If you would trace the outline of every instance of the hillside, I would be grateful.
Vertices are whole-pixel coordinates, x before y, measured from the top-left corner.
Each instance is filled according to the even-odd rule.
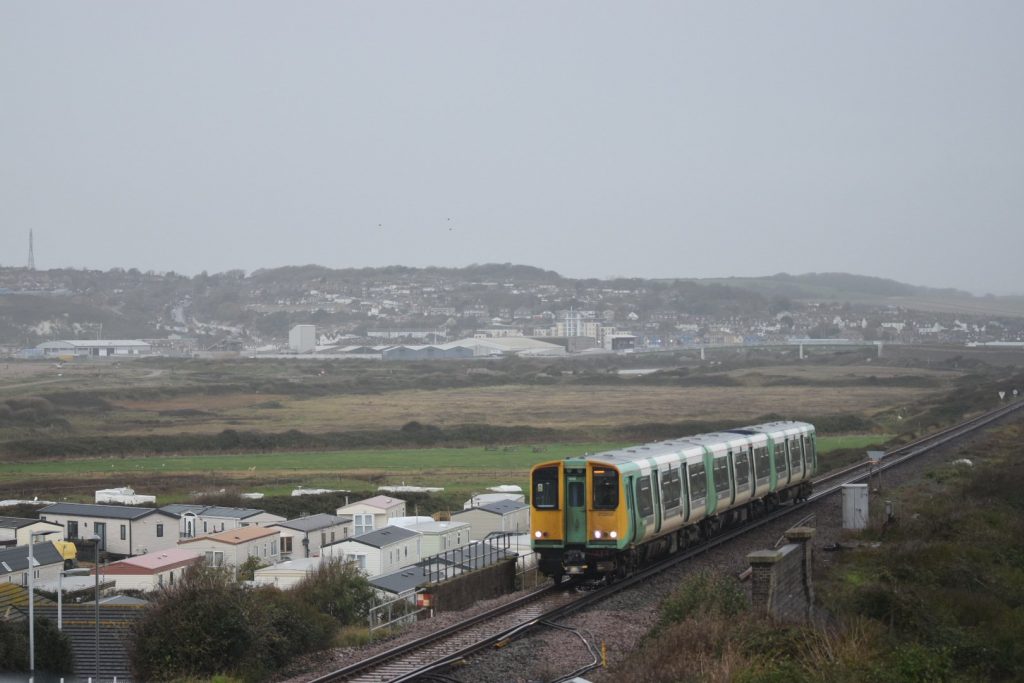
[[[497,323],[519,326],[527,335],[536,326],[549,326],[570,310],[582,311],[606,325],[639,333],[669,336],[684,326],[744,317],[770,321],[781,312],[813,311],[822,302],[837,310],[788,333],[826,334],[835,314],[873,320],[894,309],[935,313],[930,320],[949,328],[957,315],[1024,317],[1024,297],[975,297],[962,291],[919,287],[886,279],[839,273],[781,274],[765,277],[660,280],[628,279],[605,280],[564,278],[556,272],[516,264],[476,264],[463,268],[412,268],[400,266],[354,269],[333,269],[312,265],[186,276],[174,273],[141,272],[136,269],[30,271],[20,268],[0,268],[0,346],[18,348],[57,338],[160,338],[179,335],[197,339],[201,346],[229,338],[250,345],[281,342],[293,324],[312,323],[330,334],[373,338],[373,330],[445,330],[445,336],[464,335]],[[978,319],[979,328],[990,321]]]

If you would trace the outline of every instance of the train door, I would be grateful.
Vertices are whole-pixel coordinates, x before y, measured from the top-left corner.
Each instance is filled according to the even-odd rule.
[[[713,512],[713,501],[709,501],[707,494],[708,488],[708,478],[705,461],[690,462],[687,468],[687,483],[690,505],[690,515],[687,521],[694,522],[696,517],[695,511],[703,509],[705,514]]]
[[[799,481],[804,478],[803,471],[803,455],[801,447],[801,441],[799,437],[787,439],[787,444],[790,453],[791,481]]]
[[[565,477],[566,481],[565,510],[566,544],[586,544],[587,538],[585,470],[581,469],[566,469]]]
[[[753,487],[753,478],[751,475],[751,454],[752,450],[748,447],[737,451],[734,455],[734,467],[736,487],[736,496],[735,500],[746,500],[750,498]]]
[[[652,488],[652,477],[649,475],[642,475],[636,479],[636,507],[638,522],[638,528],[643,530],[643,537],[646,538],[650,532],[654,531],[656,520],[655,509],[655,505]]]
[[[693,511],[693,507],[690,496],[689,487],[689,483],[687,479],[687,469],[684,460],[680,465],[678,475],[680,478],[680,492],[683,502],[683,506],[682,511],[686,522],[690,521]]]
[[[731,458],[727,455],[722,455],[714,458],[712,465],[714,498],[716,502],[715,513],[728,508],[731,504],[732,489],[731,472]]]
[[[727,453],[727,457],[730,485],[730,495],[727,500],[729,507],[735,503],[738,492],[738,485],[735,478],[735,457],[734,452],[730,449]]]
[[[778,488],[783,488],[790,482],[790,472],[786,447],[786,441],[784,437],[778,440],[772,439],[773,452],[778,481]]]
[[[641,538],[643,531],[635,516],[636,507],[634,493],[634,477],[626,477],[624,486],[627,509],[630,515],[630,525],[632,534],[628,537],[630,541],[635,543]]]
[[[808,475],[811,475],[817,471],[817,463],[815,443],[815,438],[813,433],[809,434],[806,434],[802,437],[805,441],[805,451],[808,469]]]
[[[664,513],[661,502],[661,489],[662,473],[656,469],[652,471],[653,487],[652,492],[654,513],[655,517],[654,524],[654,532],[660,532],[664,518]]]

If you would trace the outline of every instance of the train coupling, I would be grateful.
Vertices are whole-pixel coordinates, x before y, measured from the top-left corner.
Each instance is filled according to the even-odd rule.
[[[563,560],[563,567],[566,573],[570,575],[580,575],[586,573],[588,567],[585,554],[581,551],[577,550],[570,550],[565,553]]]

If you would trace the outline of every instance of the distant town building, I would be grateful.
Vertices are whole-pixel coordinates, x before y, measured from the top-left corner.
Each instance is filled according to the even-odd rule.
[[[315,325],[302,324],[292,327],[289,333],[289,348],[292,352],[299,353],[309,353],[314,351],[316,347],[316,329]]]

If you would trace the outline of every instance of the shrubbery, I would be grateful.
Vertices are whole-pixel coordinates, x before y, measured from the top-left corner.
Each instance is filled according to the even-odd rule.
[[[68,637],[59,631],[54,623],[42,617],[37,617],[35,624],[35,661],[37,670],[58,674],[72,673],[73,669],[71,645]],[[27,621],[8,621],[0,620],[0,671],[25,672],[29,667]]]
[[[138,626],[131,655],[135,676],[141,680],[166,680],[227,674],[246,680],[259,680],[286,664],[295,656],[329,646],[340,623],[351,623],[363,618],[372,593],[365,579],[353,570],[336,563],[328,563],[307,581],[314,589],[281,591],[273,587],[248,588],[233,581],[227,572],[202,566],[190,569],[176,586],[163,592]],[[324,600],[324,604],[312,604],[309,599]]]
[[[415,423],[418,427],[395,430],[363,430],[343,432],[309,433],[294,429],[276,433],[227,429],[215,434],[189,433],[150,435],[47,437],[4,441],[4,451],[10,459],[21,459],[53,457],[58,453],[62,458],[114,454],[244,452],[313,451],[440,446],[454,447],[498,443],[547,443],[566,439],[571,433],[547,428],[477,424],[459,425],[447,428]]]
[[[345,563],[338,560],[324,560],[317,571],[309,576],[292,590],[297,599],[316,608],[322,613],[331,617],[342,625],[359,623],[366,615],[374,600],[374,592],[368,582],[352,563]]]

